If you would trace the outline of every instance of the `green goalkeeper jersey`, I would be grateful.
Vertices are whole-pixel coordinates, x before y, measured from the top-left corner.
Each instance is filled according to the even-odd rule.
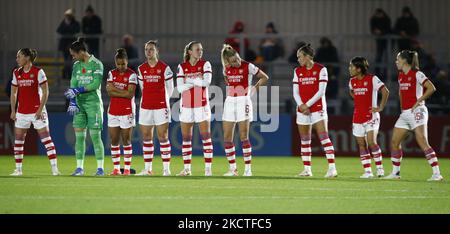
[[[93,106],[103,108],[101,92],[101,85],[103,77],[103,65],[101,61],[100,61],[92,55],[91,55],[87,63],[79,61],[75,62],[73,66],[72,77],[71,76],[70,87],[73,88],[84,87],[87,92],[79,94],[76,98],[77,103],[81,108],[85,108],[90,106],[93,107]]]

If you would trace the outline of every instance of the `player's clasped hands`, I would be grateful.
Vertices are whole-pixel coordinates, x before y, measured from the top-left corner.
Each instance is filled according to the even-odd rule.
[[[305,104],[303,104],[299,106],[300,111],[302,114],[309,115],[310,113],[309,107]]]
[[[79,112],[79,108],[75,100],[76,99],[70,99],[69,105],[67,111],[69,114],[73,116],[74,115]]]

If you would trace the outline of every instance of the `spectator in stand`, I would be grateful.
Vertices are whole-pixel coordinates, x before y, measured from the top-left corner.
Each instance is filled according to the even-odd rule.
[[[134,44],[134,37],[129,34],[125,34],[123,37],[123,44],[121,48],[123,48],[126,50],[128,57],[128,59],[134,59],[139,58],[138,50],[136,46]]]
[[[440,70],[438,66],[437,65],[435,58],[423,48],[423,44],[419,41],[415,39],[411,40],[411,44],[412,50],[417,52],[419,57],[419,63],[422,70],[425,74],[433,80],[437,75]]]
[[[86,8],[85,12],[85,16],[82,19],[82,33],[86,35],[86,43],[90,52],[97,58],[99,58],[99,47],[100,37],[102,33],[102,22],[100,17],[96,15],[94,10],[92,6],[90,5]]]
[[[75,18],[73,9],[67,9],[64,14],[64,18],[58,27],[57,32],[60,36],[58,44],[58,49],[63,55],[64,60],[63,77],[65,79],[71,79],[72,63],[72,56],[70,55],[69,48],[72,42],[76,41],[76,36],[80,31],[80,24]]]
[[[225,44],[228,44],[234,48],[239,54],[244,55],[244,60],[251,62],[255,61],[256,57],[256,53],[250,49],[250,43],[247,37],[243,39],[244,47],[244,52],[243,54],[240,50],[241,45],[241,41],[239,37],[230,37],[225,39]],[[240,34],[244,32],[244,23],[240,21],[236,21],[233,27],[233,29],[228,33],[231,34]]]
[[[339,58],[338,54],[337,49],[333,44],[330,39],[326,37],[322,37],[320,40],[320,46],[317,50],[315,58],[316,61],[325,65],[328,67],[328,74],[338,76],[340,71],[337,63],[339,63]]]
[[[134,39],[131,35],[127,34],[126,33],[123,37],[123,45],[120,47],[125,49],[128,56],[128,63],[129,67],[135,71],[140,63],[139,59],[139,55],[137,47],[134,44]]]
[[[401,37],[398,41],[398,47],[399,51],[405,50],[409,50],[412,48],[411,41],[412,39],[416,38],[419,34],[419,25],[418,21],[414,16],[411,11],[409,7],[405,6],[402,10],[402,14],[400,18],[398,18],[395,24],[395,32]]]
[[[380,75],[381,77],[385,77],[386,69],[381,69],[378,67],[382,64],[379,64],[387,61],[386,57],[388,56],[387,49],[388,41],[391,41],[387,38],[379,38],[381,37],[388,36],[391,32],[391,20],[384,10],[380,8],[376,9],[374,14],[371,18],[370,23],[371,32],[376,38],[376,49],[375,62],[376,60],[375,69],[375,73]]]
[[[336,99],[338,94],[338,90],[339,83],[337,77],[339,76],[340,70],[338,63],[339,63],[339,59],[337,50],[329,38],[325,37],[320,39],[320,47],[317,49],[316,56],[314,57],[317,62],[322,64],[327,67],[329,79],[328,84],[328,88],[326,92],[327,98],[332,99]]]
[[[448,71],[442,70],[440,71],[439,71],[434,81],[433,82],[435,83],[436,91],[434,95],[430,98],[430,103],[443,105],[447,107],[450,103],[450,96],[448,90],[450,90],[450,84],[449,75]]]
[[[266,38],[262,39],[259,47],[261,56],[263,57],[264,61],[270,62],[271,61],[275,60],[276,58],[284,56],[284,51],[282,39],[278,38],[268,37],[270,38]],[[276,30],[274,25],[271,21],[266,25],[265,32],[266,34],[270,35],[274,35],[278,34],[277,30]]]

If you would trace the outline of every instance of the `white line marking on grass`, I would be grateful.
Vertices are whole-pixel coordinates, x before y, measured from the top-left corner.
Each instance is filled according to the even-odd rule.
[[[143,188],[175,188],[179,189],[183,188],[196,189],[228,189],[233,190],[237,189],[241,189],[270,190],[291,190],[296,189],[299,191],[306,191],[304,190],[313,191],[349,191],[372,192],[411,192],[411,190],[405,189],[371,189],[349,188],[340,188],[342,187],[331,188],[303,187],[299,188],[286,187],[262,186],[249,186],[245,185],[241,186],[226,186],[204,185],[201,186],[197,185],[151,185],[147,184],[145,185],[139,185],[136,187]],[[16,184],[11,185],[20,187],[25,186],[50,187],[77,187],[96,188],[103,187],[110,188],[119,187],[123,188],[125,186],[122,184],[44,184],[40,183],[36,184],[26,184],[24,183],[20,184],[16,183]],[[424,191],[421,188],[420,191]]]
[[[213,196],[215,195],[207,196],[106,196],[102,197],[84,196],[47,196],[15,195],[0,195],[0,198],[4,199],[25,200],[73,200],[71,199],[80,200],[149,200],[228,200],[245,199],[254,200],[258,199],[273,200],[300,199],[318,200],[323,199],[332,199],[361,200],[366,199],[373,200],[377,200],[416,199],[450,199],[450,196],[362,196],[364,197],[358,196]]]

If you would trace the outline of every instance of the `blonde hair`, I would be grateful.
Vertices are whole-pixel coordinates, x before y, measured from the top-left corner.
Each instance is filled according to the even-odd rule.
[[[224,68],[228,67],[229,65],[228,59],[231,57],[236,55],[237,56],[240,58],[239,54],[232,46],[228,44],[224,44],[222,49],[221,52],[221,61]]]
[[[418,53],[415,51],[408,50],[404,50],[399,53],[399,57],[406,60],[407,64],[409,64],[413,69],[418,70],[419,70],[419,64]]]
[[[192,41],[186,45],[184,49],[183,58],[184,62],[188,62],[190,58],[189,52],[187,51],[192,50],[193,45],[197,44],[201,44],[200,42],[196,41]]]
[[[37,57],[37,51],[34,49],[27,48],[23,48],[19,50],[19,54],[20,52],[23,56],[28,57],[29,57],[30,62],[33,63]]]
[[[145,43],[144,48],[148,46],[146,45],[154,45],[154,46],[156,49],[155,54],[156,52],[156,58],[159,59],[159,53],[158,40],[149,40],[149,41]]]

